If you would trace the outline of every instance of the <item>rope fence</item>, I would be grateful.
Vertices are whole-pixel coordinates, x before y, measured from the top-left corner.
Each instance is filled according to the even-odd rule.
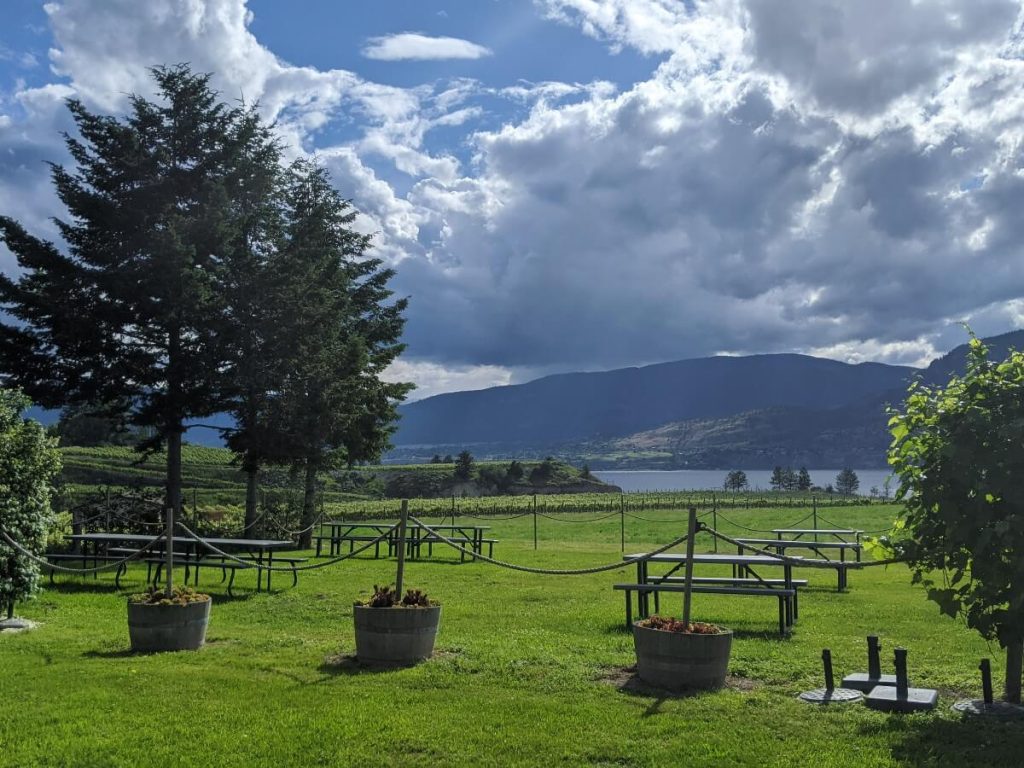
[[[164,532],[142,546],[139,550],[121,560],[90,568],[72,568],[58,565],[36,555],[11,538],[4,528],[0,528],[0,539],[24,556],[37,563],[48,570],[63,573],[68,573],[82,575],[89,575],[122,567],[129,562],[139,559],[150,550],[157,543],[166,537]],[[85,555],[83,559],[89,559]]]

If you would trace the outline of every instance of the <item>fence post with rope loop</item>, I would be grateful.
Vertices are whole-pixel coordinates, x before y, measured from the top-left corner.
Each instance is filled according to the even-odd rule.
[[[166,530],[165,534],[166,544],[165,548],[166,558],[166,572],[165,593],[168,599],[173,598],[173,577],[174,555],[174,509],[173,505],[168,505],[165,512]]]
[[[538,526],[537,515],[537,494],[533,493],[533,530],[534,550],[538,550],[538,531],[537,524]]]
[[[400,518],[399,522],[396,585],[396,593],[400,600],[403,593],[403,587],[406,547],[406,538],[408,515],[408,499],[402,499],[401,504]]]

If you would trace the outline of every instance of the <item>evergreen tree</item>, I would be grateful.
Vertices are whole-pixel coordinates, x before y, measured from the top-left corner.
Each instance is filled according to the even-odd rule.
[[[838,493],[845,495],[852,495],[859,489],[859,479],[855,471],[849,468],[843,468],[837,475],[835,479],[835,488]]]
[[[17,320],[0,326],[0,361],[7,381],[21,385],[33,398],[48,407],[85,403],[105,403],[108,415],[126,414],[134,425],[153,430],[153,437],[138,446],[145,451],[167,446],[167,505],[181,508],[181,443],[185,419],[205,416],[222,409],[217,377],[226,364],[216,335],[223,307],[214,287],[234,235],[230,193],[239,183],[235,161],[244,151],[246,110],[222,106],[209,85],[209,76],[193,74],[187,66],[152,69],[160,96],[159,103],[132,96],[130,113],[124,120],[92,113],[76,100],[67,102],[80,137],[65,140],[77,168],[52,167],[56,192],[71,216],[57,222],[68,252],[32,236],[11,218],[0,218],[0,235],[23,269],[20,279],[0,278],[0,303]]]
[[[329,467],[376,459],[387,448],[398,403],[413,386],[382,381],[380,375],[404,348],[398,341],[402,329],[405,298],[388,303],[391,293],[387,285],[394,271],[382,268],[380,260],[365,256],[371,238],[352,229],[356,213],[331,185],[326,170],[302,160],[293,167],[288,192],[288,220],[283,251],[275,266],[282,305],[288,308],[287,350],[280,387],[270,406],[269,428],[279,437],[276,461],[286,461],[305,475],[300,546],[309,547],[316,510],[317,472]]]
[[[777,465],[774,468],[769,482],[772,490],[782,490],[785,486],[786,481],[785,472],[781,466]]]
[[[812,485],[812,480],[806,467],[800,467],[797,478],[796,488],[800,491],[807,491],[811,489]]]
[[[256,522],[259,471],[264,463],[278,460],[281,436],[276,433],[270,420],[269,405],[283,378],[283,362],[287,357],[289,307],[283,303],[283,293],[277,289],[281,276],[275,268],[283,242],[285,221],[284,182],[280,148],[270,129],[251,113],[238,125],[239,145],[243,150],[236,159],[237,183],[230,191],[235,225],[216,289],[225,307],[218,335],[227,364],[220,379],[223,398],[234,419],[234,427],[226,431],[226,443],[235,453],[247,480],[244,530],[250,530]]]
[[[463,450],[458,456],[455,461],[454,474],[454,478],[458,481],[466,481],[471,479],[474,462],[472,455],[468,450]]]

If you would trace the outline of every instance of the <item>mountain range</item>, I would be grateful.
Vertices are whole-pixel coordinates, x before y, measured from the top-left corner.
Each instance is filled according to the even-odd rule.
[[[941,384],[963,369],[967,347],[965,343],[922,369],[874,363],[853,364],[796,354],[708,357],[600,372],[560,374],[521,384],[439,395],[404,405],[390,460],[407,461],[428,460],[433,453],[451,453],[466,448],[481,457],[536,456],[551,455],[599,468],[673,469],[682,468],[769,468],[776,465],[818,467],[884,467],[888,441],[886,406],[901,404],[910,379],[917,377],[927,384]],[[985,339],[993,358],[1005,357],[1009,348],[1024,348],[1024,330]]]

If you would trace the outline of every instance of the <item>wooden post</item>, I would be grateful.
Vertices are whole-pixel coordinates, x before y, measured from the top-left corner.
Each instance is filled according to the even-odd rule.
[[[686,579],[684,595],[683,619],[684,627],[688,627],[690,622],[691,610],[691,594],[693,569],[694,541],[697,528],[697,519],[696,508],[691,506],[689,510],[688,535],[686,547],[686,553],[687,557],[685,567],[685,575]]]
[[[620,494],[620,529],[621,551],[624,552],[625,537],[624,522],[624,498],[622,494]]]
[[[537,517],[537,496],[535,492],[533,495],[533,527],[534,549],[538,550],[538,540]]]
[[[165,550],[166,565],[165,594],[169,600],[173,594],[173,555],[174,513],[173,505],[169,505],[166,509],[165,517],[166,523]]]
[[[398,559],[396,581],[396,592],[399,600],[401,600],[403,595],[403,587],[406,545],[406,532],[408,513],[408,499],[403,499],[401,503],[401,509],[399,525],[398,542]]]
[[[818,528],[817,516],[817,512],[816,497],[812,497],[812,504],[813,526],[814,530]],[[814,540],[817,544],[818,540],[818,535],[816,532],[814,535]]]
[[[717,518],[717,499],[713,494],[712,518],[713,516],[713,527],[716,531],[718,529]],[[717,536],[713,536],[713,550],[716,554],[718,551],[718,540]]]

